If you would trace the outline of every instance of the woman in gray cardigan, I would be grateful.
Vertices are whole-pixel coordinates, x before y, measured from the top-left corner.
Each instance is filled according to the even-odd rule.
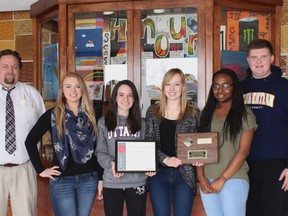
[[[145,140],[155,140],[157,144],[157,154],[159,165],[159,169],[156,175],[149,179],[149,188],[153,211],[155,216],[164,216],[171,215],[171,206],[173,206],[173,216],[190,216],[194,199],[196,192],[196,168],[189,164],[182,164],[181,160],[177,158],[176,145],[176,134],[181,133],[187,133],[196,132],[198,122],[199,110],[188,103],[187,99],[186,78],[183,72],[177,68],[173,68],[166,72],[163,79],[159,104],[153,105],[148,108],[145,119],[146,121]]]

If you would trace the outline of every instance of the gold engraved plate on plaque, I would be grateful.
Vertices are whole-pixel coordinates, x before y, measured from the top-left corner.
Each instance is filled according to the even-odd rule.
[[[197,144],[212,144],[212,138],[198,138],[197,140]]]
[[[187,153],[188,154],[187,157],[189,159],[195,159],[193,160],[198,159],[207,159],[207,150],[188,150]]]

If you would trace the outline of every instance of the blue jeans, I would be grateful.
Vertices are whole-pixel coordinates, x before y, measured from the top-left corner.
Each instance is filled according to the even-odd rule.
[[[72,176],[59,177],[55,177],[55,180],[50,179],[50,197],[55,216],[89,216],[91,208],[93,204],[97,189],[98,177],[96,172],[89,173]]]
[[[172,215],[171,212],[171,208],[173,205],[173,216],[190,216],[191,214],[194,198],[195,195],[192,189],[183,178],[181,174],[179,169],[173,168],[161,168],[157,173],[157,174],[149,179],[149,189],[153,212],[155,216],[168,216]]]
[[[207,216],[227,216],[225,215],[234,216],[245,216],[246,208],[246,203],[248,196],[249,184],[246,180],[242,179],[229,179],[224,185],[222,189],[218,194],[214,193],[208,194],[204,194],[200,189],[200,192],[204,208]],[[209,179],[210,183],[214,179]]]

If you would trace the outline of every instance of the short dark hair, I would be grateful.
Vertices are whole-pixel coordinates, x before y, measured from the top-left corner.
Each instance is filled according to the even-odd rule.
[[[23,65],[22,62],[22,58],[21,58],[19,53],[16,51],[14,51],[10,49],[7,49],[0,51],[0,58],[3,56],[7,55],[11,55],[14,56],[18,61],[19,67],[21,70]]]
[[[252,41],[248,46],[247,56],[249,56],[251,50],[254,49],[268,48],[271,55],[273,55],[273,50],[272,45],[268,40],[264,39],[256,39]]]

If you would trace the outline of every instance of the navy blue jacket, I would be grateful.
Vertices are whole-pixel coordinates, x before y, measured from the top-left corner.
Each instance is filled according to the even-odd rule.
[[[254,134],[253,140],[249,156],[248,156],[247,160],[256,160],[260,161],[278,159],[288,159],[288,80],[282,77],[282,72],[280,68],[276,66],[271,66],[272,73],[267,77],[262,79],[254,79],[250,69],[248,69],[248,78],[241,82],[243,90],[245,104],[251,107],[255,115],[258,126]]]

